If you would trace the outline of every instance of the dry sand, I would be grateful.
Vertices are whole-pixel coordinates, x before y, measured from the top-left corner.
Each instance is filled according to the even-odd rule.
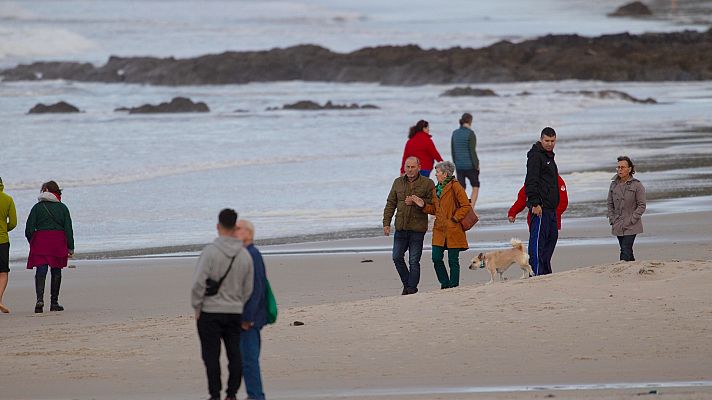
[[[560,391],[548,386],[546,390],[521,392],[525,386],[635,382],[708,381],[706,385],[693,388],[658,388],[658,399],[712,399],[712,249],[708,225],[712,211],[645,216],[646,230],[636,245],[637,263],[617,263],[617,242],[597,220],[566,221],[554,262],[555,274],[521,281],[516,279],[484,286],[488,273],[463,269],[461,288],[438,291],[428,252],[424,253],[420,294],[400,297],[400,285],[388,252],[313,253],[348,247],[388,248],[390,237],[266,247],[265,253],[303,251],[307,254],[267,255],[268,272],[280,304],[279,322],[263,330],[263,372],[268,398],[507,399],[547,398],[598,399],[638,398],[650,388]],[[13,313],[0,316],[0,399],[192,399],[206,397],[206,384],[188,294],[195,258],[162,258],[79,262],[76,269],[66,269],[61,300],[68,311],[33,315],[34,294],[32,272],[13,269],[5,301]],[[511,236],[525,236],[522,224],[471,233],[473,249],[461,256],[463,263],[483,249],[478,243],[506,243]],[[517,278],[519,271],[512,267],[506,275]],[[476,393],[488,387],[495,393]],[[298,319],[304,326],[289,325]]]

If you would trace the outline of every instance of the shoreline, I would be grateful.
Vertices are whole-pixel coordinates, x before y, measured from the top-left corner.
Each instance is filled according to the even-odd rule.
[[[265,254],[282,255],[317,254],[391,252],[391,239],[385,244],[376,242],[368,245],[350,244],[349,240],[375,239],[384,237],[380,226],[371,228],[361,228],[343,231],[329,232],[292,236],[258,239],[254,243],[260,247],[265,247]],[[121,249],[81,253],[71,260],[70,265],[75,261],[133,259],[196,257],[207,243],[197,244],[171,245],[154,247]],[[644,220],[654,215],[682,214],[694,211],[712,211],[712,191],[704,191],[702,196],[664,197],[649,201]],[[586,225],[602,225],[597,220],[604,220],[601,210],[605,213],[605,201],[598,201],[579,205],[575,203],[571,204],[564,215],[564,229],[561,233],[565,235],[568,227]],[[487,235],[499,231],[509,231],[519,228],[525,216],[524,211],[518,215],[517,224],[508,224],[501,216],[506,216],[507,208],[493,208],[481,213],[482,220],[468,236],[483,234]],[[589,244],[599,244],[606,239],[599,236],[588,238],[581,237],[571,238],[560,236],[558,246]],[[10,259],[11,268],[24,269],[25,257]],[[310,249],[309,247],[322,247],[326,244],[335,242],[347,244],[337,248],[330,246],[325,249]],[[497,247],[497,242],[487,242],[475,241],[475,243]],[[432,233],[430,229],[426,235],[427,244]],[[527,238],[519,234],[520,238],[526,242]],[[426,244],[424,249],[430,248]]]

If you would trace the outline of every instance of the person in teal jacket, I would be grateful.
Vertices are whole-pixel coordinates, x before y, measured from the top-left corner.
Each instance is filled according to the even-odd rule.
[[[32,269],[36,267],[35,284],[37,298],[35,313],[42,313],[44,305],[44,292],[47,270],[51,268],[51,298],[50,311],[63,311],[64,307],[57,303],[62,279],[61,269],[67,266],[68,258],[74,255],[74,242],[71,215],[68,208],[61,200],[62,191],[54,180],[42,184],[41,193],[36,204],[32,207],[26,223],[25,235],[30,245],[30,250],[27,263],[27,269]]]
[[[8,283],[9,267],[9,250],[10,246],[8,233],[16,227],[17,223],[16,209],[12,197],[4,193],[4,185],[0,177],[0,312],[5,313],[11,312],[3,303],[3,296]]]

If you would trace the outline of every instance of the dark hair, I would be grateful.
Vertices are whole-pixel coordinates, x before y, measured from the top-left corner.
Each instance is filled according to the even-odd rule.
[[[409,132],[408,139],[412,138],[416,133],[425,130],[423,129],[429,127],[429,123],[427,121],[423,120],[419,120],[414,126],[410,127]]]
[[[218,218],[219,223],[223,228],[228,229],[232,229],[234,228],[238,218],[237,212],[233,209],[226,208],[220,211]]]
[[[459,122],[461,126],[465,124],[469,124],[472,123],[473,119],[473,116],[469,113],[463,113],[461,117]]]
[[[51,180],[42,184],[41,190],[42,192],[47,191],[55,194],[61,196],[62,192],[62,191],[59,186],[55,181]]]
[[[547,136],[550,137],[555,137],[556,135],[556,133],[554,129],[550,127],[545,127],[541,132],[540,138],[541,137]]]
[[[626,161],[628,165],[631,169],[630,174],[631,175],[635,174],[635,167],[631,159],[627,156],[619,156],[617,159],[618,162],[622,161]]]

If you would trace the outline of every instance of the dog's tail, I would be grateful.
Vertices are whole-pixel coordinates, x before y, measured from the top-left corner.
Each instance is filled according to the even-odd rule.
[[[521,250],[524,251],[524,249],[522,241],[517,238],[513,238],[510,240],[510,244],[511,244],[513,248],[516,248]]]

